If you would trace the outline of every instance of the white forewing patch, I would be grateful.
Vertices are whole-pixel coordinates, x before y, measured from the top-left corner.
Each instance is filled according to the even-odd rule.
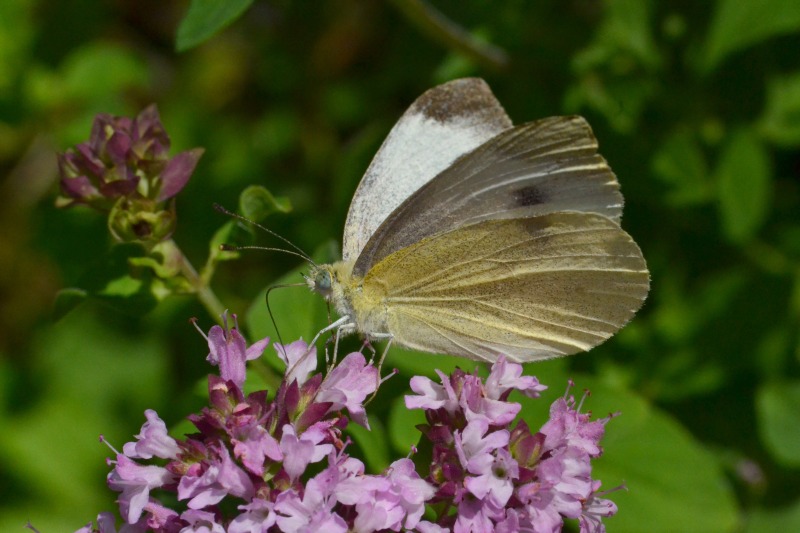
[[[452,81],[429,90],[415,101],[392,129],[367,170],[355,193],[348,212],[343,241],[343,260],[356,260],[372,234],[405,199],[448,167],[459,157],[471,151],[513,125],[484,80],[468,78]]]
[[[343,244],[343,260],[355,260],[374,231],[407,197],[448,167],[460,156],[483,144],[487,139],[486,133],[470,126],[467,120],[455,120],[444,124],[420,115],[414,115],[405,119],[400,132],[392,131],[367,171],[352,200],[346,223]],[[495,133],[490,131],[489,139]]]

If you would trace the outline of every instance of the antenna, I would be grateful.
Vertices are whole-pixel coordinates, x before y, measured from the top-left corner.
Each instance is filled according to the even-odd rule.
[[[267,290],[265,294],[265,300],[268,313],[281,345],[285,346],[284,342],[283,342],[273,314],[270,306],[269,299],[270,293],[273,289],[291,287],[305,286],[305,283],[295,283],[293,284],[286,284],[270,286]]]
[[[250,250],[273,251],[280,252],[299,257],[304,260],[310,262],[313,266],[317,266],[309,257],[304,254],[299,253],[289,250],[271,247],[251,246],[241,246],[224,243],[219,246],[220,251],[227,251],[231,252],[245,250]]]
[[[281,240],[297,251],[294,252],[277,248],[272,248],[253,246],[245,246],[221,245],[220,249],[227,251],[234,251],[248,249],[255,249],[271,251],[278,251],[291,254],[300,257],[314,266],[317,266],[310,256],[297,246],[286,238],[258,223],[243,216],[228,210],[219,204],[215,203],[212,205],[216,211],[241,221],[249,223],[257,227],[267,233]]]

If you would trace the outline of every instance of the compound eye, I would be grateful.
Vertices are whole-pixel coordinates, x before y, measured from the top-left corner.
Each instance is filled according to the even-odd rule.
[[[315,283],[315,287],[321,294],[326,295],[330,293],[332,284],[331,274],[328,270],[324,270],[317,273],[314,281]]]

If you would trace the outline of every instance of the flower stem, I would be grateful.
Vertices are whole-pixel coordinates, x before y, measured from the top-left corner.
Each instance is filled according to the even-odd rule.
[[[189,283],[198,299],[212,317],[220,324],[222,324],[222,315],[226,308],[218,298],[210,286],[208,282],[201,278],[189,260],[174,241],[170,239],[170,243],[179,257],[180,265],[180,272]]]
[[[481,42],[462,27],[457,24],[423,0],[391,0],[395,7],[410,21],[422,31],[449,48],[455,50],[480,64],[495,70],[500,70],[508,66],[508,56],[504,50],[489,43]]]

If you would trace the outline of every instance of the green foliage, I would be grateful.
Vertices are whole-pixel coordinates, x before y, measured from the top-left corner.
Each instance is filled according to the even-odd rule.
[[[711,70],[732,53],[764,40],[800,31],[800,5],[794,2],[787,2],[780,0],[742,1],[736,0],[719,0],[706,43],[705,55],[702,65],[706,70]]]
[[[788,467],[800,467],[800,434],[797,430],[800,425],[800,380],[786,383],[766,383],[758,392],[756,405],[760,423],[759,427],[762,440],[770,450],[775,458]]]
[[[724,147],[716,172],[718,187],[719,204],[723,230],[726,236],[733,241],[747,241],[755,235],[763,223],[768,211],[772,188],[770,165],[766,150],[750,131],[741,131],[734,134]]]
[[[176,47],[178,51],[185,51],[197,45],[206,40],[236,19],[251,5],[253,0],[193,0],[186,16],[182,21],[178,29],[176,40]]]
[[[593,392],[584,405],[599,416],[621,411],[609,424],[597,473],[606,489],[624,482],[628,490],[611,494],[621,513],[609,521],[610,531],[794,531],[800,515],[800,357],[800,54],[800,4],[783,0],[695,2],[612,0],[603,3],[414,1],[376,2],[192,2],[183,14],[171,3],[149,3],[146,11],[120,3],[8,0],[0,3],[0,193],[0,292],[5,300],[0,321],[0,419],[5,427],[0,442],[0,531],[31,520],[41,530],[74,530],[113,504],[104,484],[106,450],[95,443],[101,431],[119,448],[139,429],[144,408],[158,408],[171,427],[201,406],[207,346],[186,321],[194,315],[205,331],[223,308],[238,314],[250,338],[278,336],[264,302],[268,286],[302,283],[309,266],[291,254],[220,251],[220,244],[290,249],[286,242],[212,210],[216,202],[255,220],[323,262],[335,259],[347,207],[360,177],[397,117],[420,92],[453,76],[484,76],[516,123],[568,112],[588,117],[603,154],[617,174],[627,201],[623,224],[641,246],[652,273],[652,291],[644,308],[625,330],[592,353],[525,367],[550,387],[543,400],[525,401],[525,419],[539,424],[570,376]],[[79,208],[56,210],[52,205],[58,191],[54,153],[87,139],[94,113],[133,114],[156,101],[175,153],[202,145],[206,151],[196,172],[174,203],[177,223],[171,242],[148,249],[132,245],[111,246],[104,215]],[[373,432],[353,431],[354,449],[376,470],[407,451],[418,439],[419,412],[404,409],[408,377],[475,363],[390,348],[383,370],[399,369],[368,408]],[[270,306],[283,342],[311,338],[330,321],[324,301],[303,286],[270,291]],[[282,369],[271,346],[253,368],[272,392]],[[343,339],[342,353],[362,347],[358,338]]]

